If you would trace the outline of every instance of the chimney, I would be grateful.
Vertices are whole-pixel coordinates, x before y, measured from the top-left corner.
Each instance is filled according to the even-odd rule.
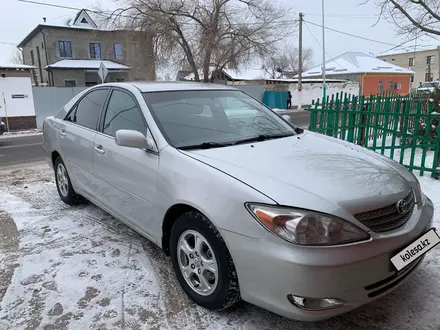
[[[46,17],[43,17],[43,21],[46,22]]]

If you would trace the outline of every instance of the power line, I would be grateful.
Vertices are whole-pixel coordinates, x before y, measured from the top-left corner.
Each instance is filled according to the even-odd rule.
[[[313,33],[308,26],[308,24],[304,21],[305,22],[304,24],[309,32],[321,48],[322,50],[323,48],[323,46],[322,45]],[[334,57],[331,57],[325,50],[325,53],[329,59],[328,61],[330,61],[334,59]],[[342,69],[344,69],[338,62],[334,62]]]
[[[17,44],[6,42],[1,42],[0,40],[0,44],[8,45],[17,46]]]
[[[331,28],[327,27],[325,27],[325,29],[342,34],[357,38],[369,41],[387,45],[396,46],[395,44],[388,43],[376,40],[363,37],[349,33]],[[306,22],[310,24],[316,26],[321,27],[323,26],[312,22],[311,22],[304,20],[304,22]]]
[[[117,14],[113,11],[102,11],[102,12],[85,8],[79,8],[61,5],[45,3],[37,1],[29,0],[17,0],[17,1],[25,3],[40,5],[45,6],[58,8],[79,11],[84,10],[91,13],[102,16],[107,17],[111,17],[111,16],[127,18],[131,19],[135,19],[135,16],[131,15]],[[298,18],[293,20],[289,20],[279,21],[272,23],[275,25],[294,24],[298,22]],[[246,22],[242,23],[232,23],[229,25],[262,25],[266,24],[263,22]],[[182,22],[178,24],[187,25],[192,25],[197,26],[200,24],[196,23],[186,22]],[[224,25],[228,25],[230,24],[226,24]]]
[[[384,53],[388,52],[404,45],[417,39],[419,37],[417,36],[412,39],[405,41],[402,43],[398,45],[388,49],[382,52],[381,54]]]
[[[80,8],[72,7],[68,6],[53,4],[45,3],[36,1],[26,0],[18,0],[16,1],[33,4],[42,5],[50,7],[54,7],[59,8],[73,10],[83,10]],[[99,14],[100,12],[92,10],[86,9],[87,11]]]
[[[377,14],[326,14],[325,17],[327,18],[331,18],[350,19],[357,19],[361,18],[364,19],[377,18]],[[304,14],[304,15],[309,16],[317,16],[321,17],[322,15],[323,14],[305,13]]]

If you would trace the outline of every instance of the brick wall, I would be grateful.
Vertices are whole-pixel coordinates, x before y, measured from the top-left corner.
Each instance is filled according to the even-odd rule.
[[[10,131],[18,130],[35,129],[37,128],[36,120],[36,116],[21,116],[19,117],[14,117],[2,118],[2,120],[8,126]]]
[[[65,81],[68,80],[74,80],[76,84],[76,86],[85,86],[85,74],[84,70],[53,70],[53,74],[54,86],[59,87],[65,87]]]
[[[366,74],[361,83],[362,87],[362,95],[367,96],[380,93],[379,84],[382,80],[383,84],[383,91],[389,91],[389,85],[391,80],[395,84],[400,84],[401,86],[400,90],[392,90],[392,92],[403,95],[407,95],[410,91],[410,75],[408,74]]]
[[[6,77],[31,77],[31,75],[30,71],[26,70],[0,70],[0,78],[1,80],[3,73],[5,76]]]
[[[39,83],[45,83],[49,84],[49,77],[48,72],[44,69],[47,65],[44,45],[44,41],[43,34],[40,32],[35,35],[33,39],[28,42],[23,48],[23,58],[24,64],[28,65],[32,65],[36,67],[36,72]],[[31,54],[32,50],[34,57],[34,63],[32,63]],[[39,51],[40,61],[38,61],[38,57],[37,46]],[[32,83],[35,84],[34,77],[32,77]]]
[[[42,32],[39,33],[23,47],[24,63],[30,65],[32,64],[30,52],[33,50],[35,66],[37,66],[37,72],[39,72],[36,47],[39,46],[41,64],[43,71],[43,82],[49,82],[50,79],[47,71],[43,68],[47,67],[45,51],[47,51],[49,65],[61,60],[58,44],[59,41],[71,41],[72,59],[90,59],[89,43],[99,43],[101,50],[101,59],[110,60],[130,66],[132,68],[128,75],[128,80],[145,79],[151,79],[155,78],[155,68],[154,53],[152,37],[146,37],[144,33],[132,31],[105,31],[70,28],[45,27],[41,30],[45,34],[46,48],[43,48],[44,42]],[[77,73],[72,70],[67,70],[61,77],[55,78],[55,86],[64,86],[64,80],[78,80],[77,86],[85,86],[78,83],[82,82]],[[114,43],[120,43],[122,47],[122,58],[116,59],[114,51]],[[135,43],[140,44],[141,54],[134,53],[132,45]],[[62,84],[59,83],[62,78]]]

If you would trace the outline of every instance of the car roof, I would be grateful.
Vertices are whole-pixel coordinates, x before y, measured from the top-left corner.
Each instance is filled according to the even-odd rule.
[[[140,92],[148,92],[171,91],[196,90],[238,90],[231,86],[224,85],[211,83],[187,82],[171,81],[173,82],[147,82],[133,81],[135,82],[111,83],[107,83],[98,85],[101,86],[105,86],[103,85],[127,88],[128,86],[132,86],[140,90]]]

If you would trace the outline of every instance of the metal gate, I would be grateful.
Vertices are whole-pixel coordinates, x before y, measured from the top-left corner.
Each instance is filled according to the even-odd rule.
[[[33,87],[33,96],[35,108],[35,112],[37,125],[37,128],[42,128],[43,121],[46,117],[56,115],[66,103],[76,95],[87,88],[85,87]]]

